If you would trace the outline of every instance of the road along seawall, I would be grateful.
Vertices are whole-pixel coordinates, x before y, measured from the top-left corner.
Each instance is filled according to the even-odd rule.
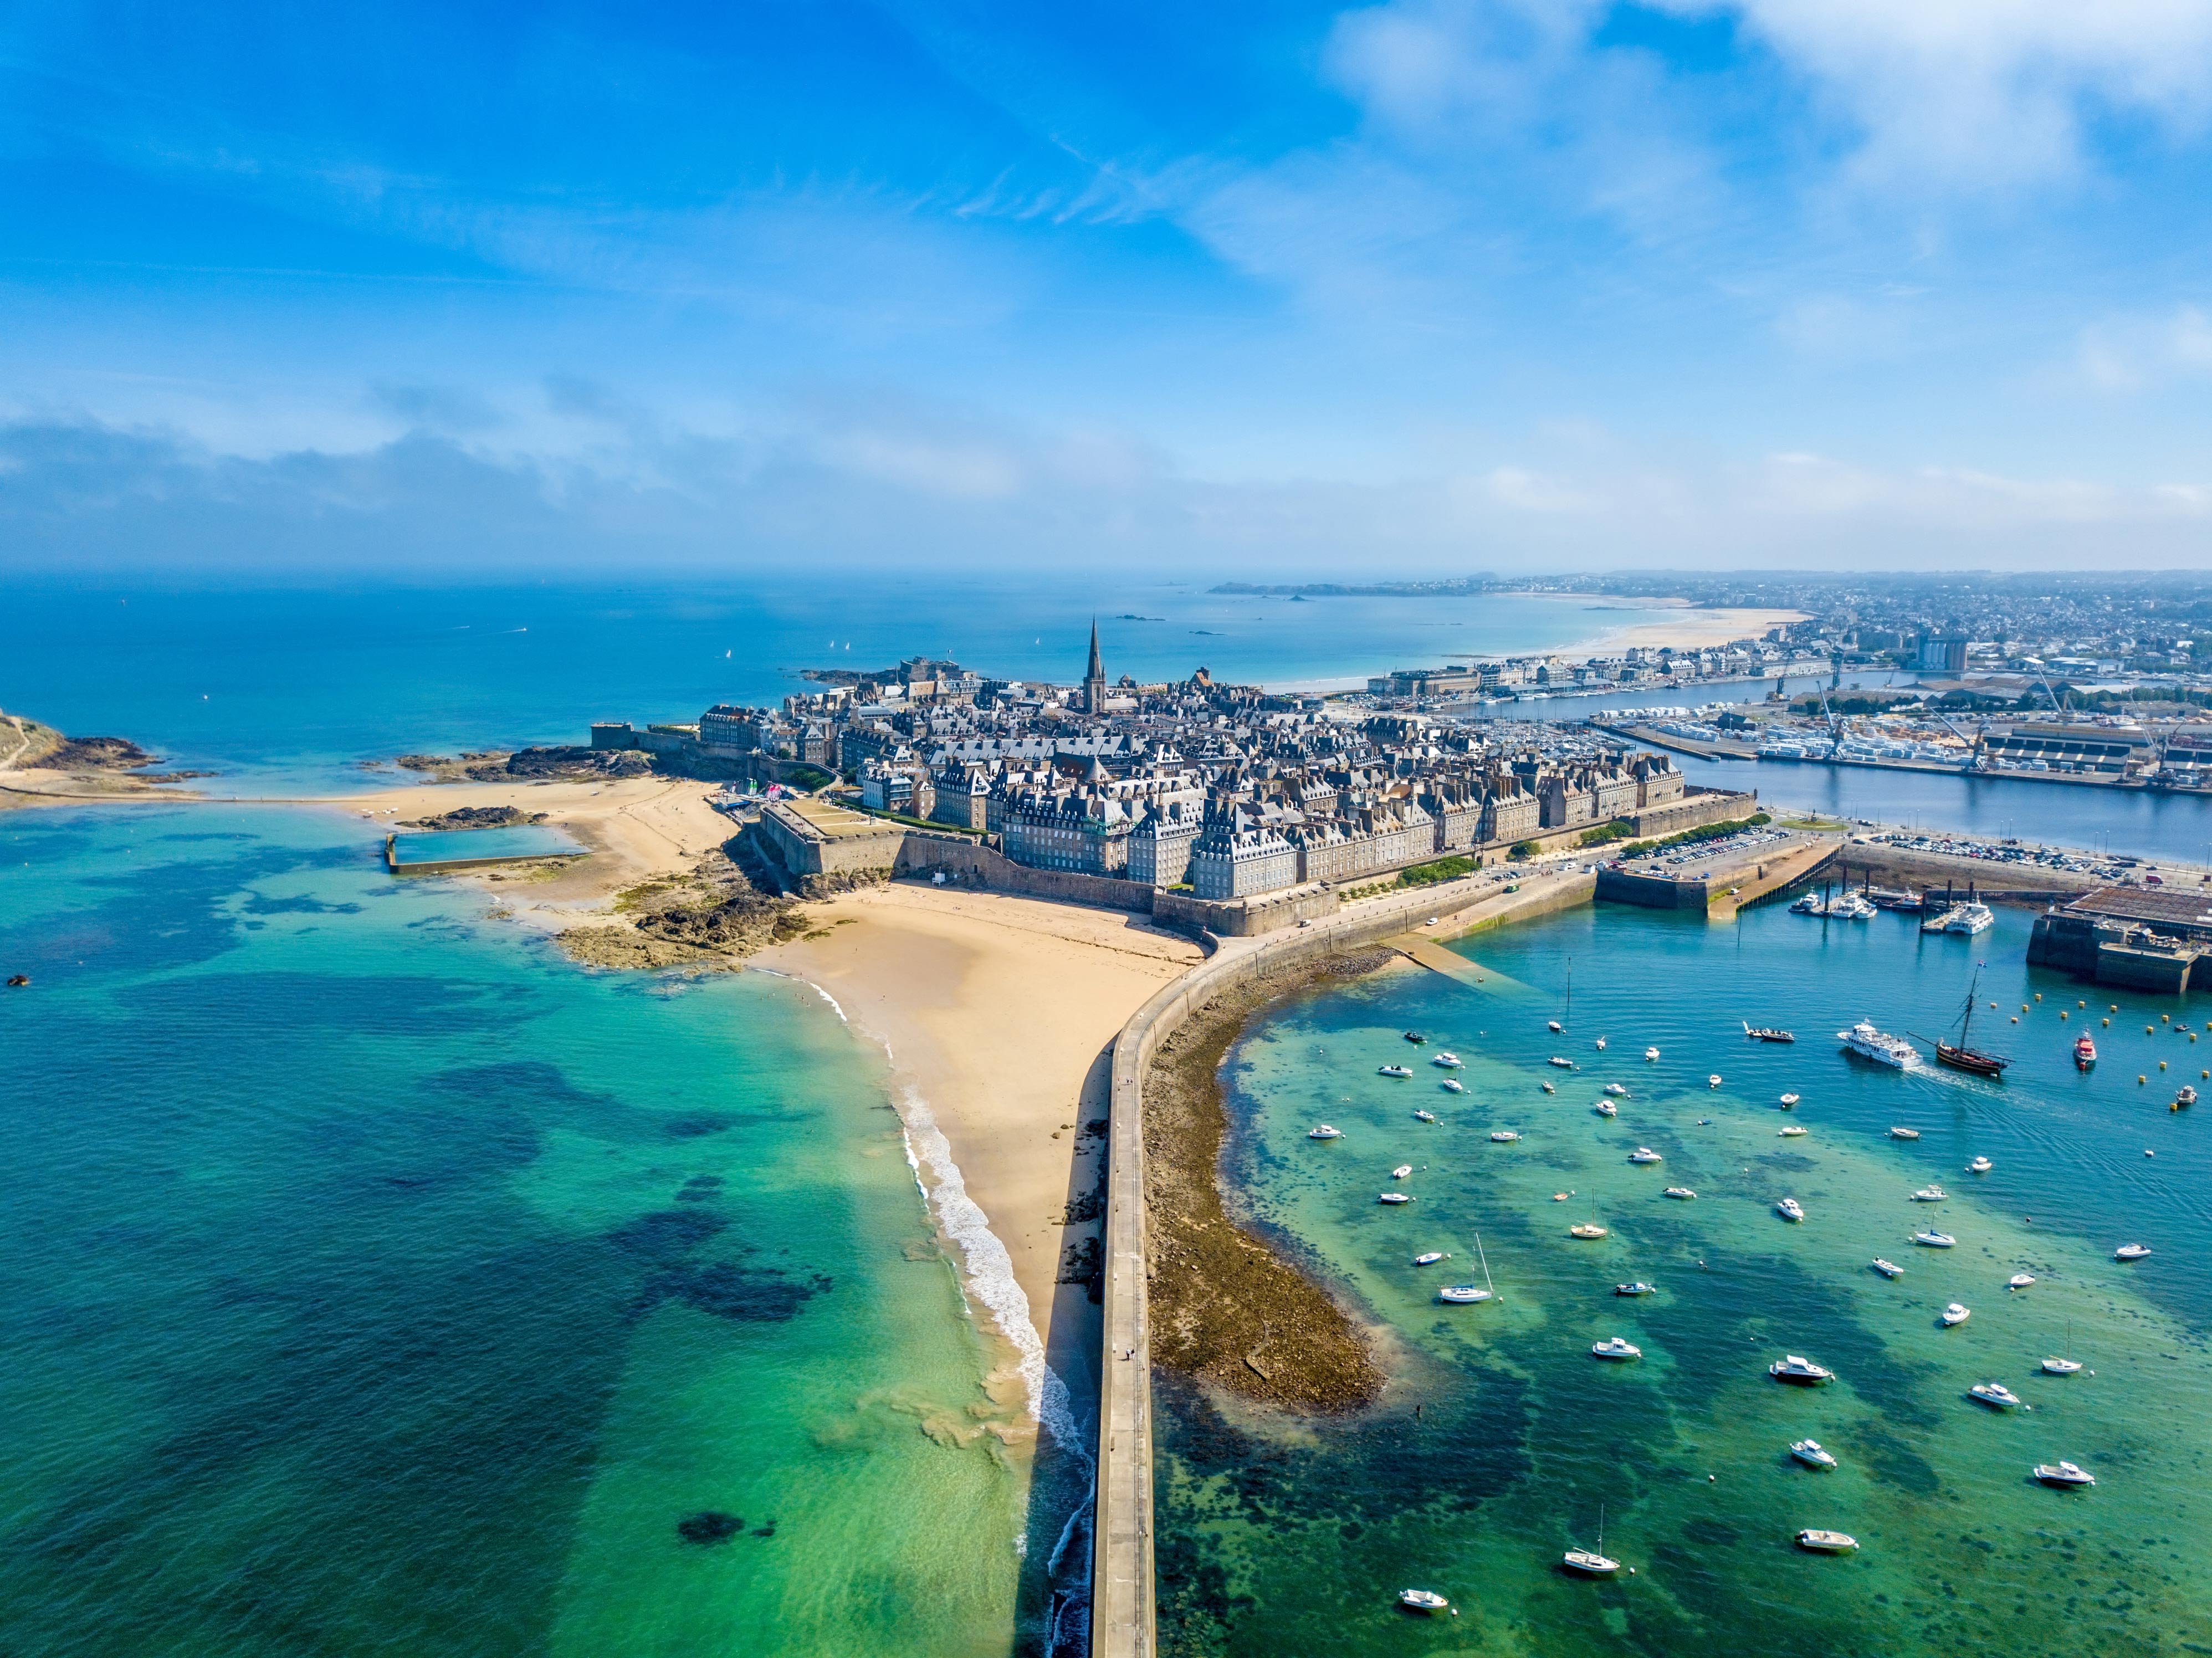
[[[1113,1048],[1105,1229],[1103,1327],[1092,1588],[1092,1658],[1152,1658],[1157,1650],[1152,1473],[1153,1450],[1147,1284],[1142,1083],[1153,1053],[1195,1010],[1246,981],[1390,938],[1437,918],[1429,938],[1461,936],[1591,902],[1595,877],[1578,872],[1558,876],[1530,876],[1508,894],[1489,880],[1463,880],[1364,902],[1330,918],[1221,952],[1163,988],[1126,1024]]]

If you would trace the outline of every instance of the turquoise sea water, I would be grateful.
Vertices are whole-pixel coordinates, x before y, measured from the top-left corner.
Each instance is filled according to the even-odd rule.
[[[1542,650],[1653,618],[1650,612],[1551,598],[1291,600],[1210,595],[1198,584],[1059,579],[994,584],[897,573],[819,580],[667,578],[590,585],[185,588],[142,583],[17,583],[10,586],[10,649],[0,660],[0,707],[80,734],[117,733],[159,750],[173,765],[220,772],[198,786],[219,794],[302,793],[391,781],[358,770],[362,759],[525,743],[580,743],[592,720],[689,720],[715,701],[770,702],[811,687],[798,677],[805,667],[886,668],[915,653],[951,658],[988,674],[1069,683],[1079,677],[1095,616],[1109,675],[1181,679],[1204,665],[1218,678],[1249,683],[1357,682],[1397,666],[1435,665],[1455,653]]]
[[[295,811],[205,807],[0,816],[0,963],[33,984],[1,992],[0,1331],[0,1649],[15,1658],[296,1655],[999,1655],[1025,1649],[1042,1616],[1018,1547],[1034,1521],[981,1378],[994,1362],[936,1244],[875,1054],[806,987],[757,974],[683,979],[580,973],[483,915],[481,896],[450,883],[391,881],[356,825]]]
[[[401,865],[485,858],[511,858],[582,850],[579,843],[565,829],[545,824],[525,824],[497,828],[400,834],[392,842],[392,854]]]
[[[1731,926],[1605,906],[1482,937],[1461,948],[1483,967],[1480,986],[1406,970],[1301,999],[1263,1022],[1232,1053],[1228,1176],[1255,1218],[1378,1324],[1395,1382],[1373,1412],[1328,1427],[1272,1420],[1170,1383],[1160,1388],[1162,1649],[1184,1654],[2168,1653],[2212,1650],[2212,1107],[2170,1113],[2175,1086],[2212,1066],[2211,1004],[2099,991],[2023,964],[2029,917],[2009,911],[1980,939],[1924,938],[1903,918],[1823,925],[1770,907]],[[1933,1035],[1954,1016],[1977,961],[1987,961],[1977,1037],[2016,1058],[2002,1084],[1932,1069],[1899,1074],[1842,1055],[1832,1034],[1859,1017]],[[1376,1066],[1446,1047],[1467,1060],[1464,1096],[1443,1093],[1431,1066],[1394,1084]],[[1638,1570],[1613,1582],[1567,1578],[1559,1553],[1595,1541],[1602,1504],[1605,1550]],[[1817,1392],[1775,1384],[1765,1367],[1788,1351],[1812,1356],[1841,1377]],[[1790,1540],[1806,1526],[1849,1530],[1863,1546],[1852,1558],[1804,1555]],[[1485,1306],[1437,1303],[1438,1284],[1481,1280],[1478,1233],[1501,1297]],[[2087,1466],[2101,1482],[2086,1492],[2043,1488],[2030,1467],[2063,1457]],[[1419,1620],[1392,1603],[1410,1585],[1449,1594],[1459,1615]],[[1966,1396],[1984,1378],[2008,1383],[2033,1408],[2000,1416]],[[1809,1435],[1842,1459],[1830,1474],[1795,1465],[1787,1447]],[[1590,1344],[1621,1333],[1644,1350],[1640,1363],[1598,1363]],[[1394,1211],[1375,1201],[1402,1162],[1418,1201]],[[2086,1020],[2105,1056],[2087,1077],[2068,1058]],[[1794,1047],[1746,1042],[1742,1018],[1793,1028]],[[1950,1252],[1913,1248],[1908,1235],[1931,1221],[1959,1239]],[[2095,1374],[2045,1376],[2039,1361],[2070,1348]],[[1608,1080],[1631,1090],[1610,1122],[1591,1110]],[[2111,1252],[2134,1239],[2158,1253],[2129,1267]],[[1770,1206],[1788,1194],[1808,1212],[1791,1226]],[[1322,1119],[1346,1131],[1334,1144],[1303,1138]],[[1612,1286],[1640,1278],[1659,1293],[1631,1301]],[[1937,1322],[1953,1299],[1973,1313],[1955,1330]],[[1916,1205],[1907,1194],[1933,1181],[1949,1200]],[[1610,1229],[1601,1242],[1569,1238],[1582,1220]],[[1870,1270],[1877,1254],[1907,1269],[1894,1283]],[[1452,1252],[1438,1268],[1409,1264],[1425,1249]]]

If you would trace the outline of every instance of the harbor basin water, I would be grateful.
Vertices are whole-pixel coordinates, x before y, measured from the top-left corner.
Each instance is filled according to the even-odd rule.
[[[1408,968],[1298,997],[1257,1022],[1224,1066],[1232,1126],[1224,1177],[1254,1222],[1371,1321],[1393,1380],[1379,1406],[1343,1423],[1275,1418],[1163,1377],[1158,1392],[1162,1650],[1182,1654],[2163,1653],[2212,1649],[2212,1530],[2203,1495],[2212,1442],[2212,1281],[2207,1108],[2169,1111],[2177,1084],[2212,1066],[2211,1004],[2102,991],[2024,964],[2030,916],[2011,910],[1979,938],[1923,937],[1906,917],[1822,923],[1771,906],[1729,925],[1603,906],[1488,934],[1456,948],[1480,965],[1479,985]],[[1834,1034],[1856,1019],[1933,1036],[1949,1026],[1984,961],[1976,1041],[2014,1056],[2000,1083],[1921,1065],[1902,1073],[1844,1055]],[[1605,1550],[1634,1570],[1595,1582],[1563,1571],[1562,1552],[1595,1544],[1602,1515]],[[1838,1372],[1818,1390],[1777,1384],[1767,1365],[1796,1352]],[[2030,1470],[2064,1457],[2097,1474],[2093,1491],[2048,1489]],[[1811,1556],[1791,1540],[1808,1526],[1854,1533],[1856,1556]],[[1472,1307],[1439,1303],[1439,1286],[1485,1280],[1478,1237],[1499,1297]],[[1457,1615],[1419,1619],[1393,1604],[1407,1586],[1447,1594]],[[1985,1379],[2013,1387],[2027,1407],[1992,1412],[1967,1394]],[[1789,1446],[1810,1436],[1840,1458],[1832,1473],[1796,1464]],[[1420,1060],[1443,1048],[1467,1061],[1458,1096]],[[1619,1334],[1643,1349],[1639,1363],[1599,1363],[1591,1345]],[[1747,1042],[1744,1020],[1794,1029],[1790,1046]],[[1952,1250],[1914,1248],[1910,1234],[1930,1223],[1957,1237]],[[2086,1028],[2105,1056],[2085,1075],[2069,1054]],[[1401,1163],[1412,1205],[1376,1202]],[[1611,1121],[1593,1110],[1608,1081],[1628,1089]],[[2040,1359],[2072,1353],[2083,1375],[2045,1376]],[[1416,1078],[1394,1083],[1376,1067],[1412,1055]],[[2132,1266],[2112,1256],[2129,1240],[2157,1251]],[[1304,1131],[1326,1119],[1346,1137],[1317,1144]],[[1956,1329],[1939,1318],[1953,1300],[1972,1310]],[[1640,1278],[1657,1292],[1632,1300],[1613,1286]],[[1802,1203],[1802,1225],[1775,1212],[1785,1195]]]

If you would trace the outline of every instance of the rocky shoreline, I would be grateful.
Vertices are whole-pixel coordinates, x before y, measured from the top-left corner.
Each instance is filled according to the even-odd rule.
[[[1382,1391],[1385,1374],[1359,1321],[1329,1291],[1232,1218],[1224,1202],[1218,1172],[1226,1121],[1219,1072],[1231,1048],[1256,1014],[1320,981],[1358,976],[1393,959],[1395,952],[1370,947],[1247,983],[1208,1002],[1158,1046],[1145,1079],[1144,1098],[1151,1329],[1154,1363],[1261,1404],[1308,1413],[1335,1413],[1371,1405]]]
[[[775,882],[770,867],[741,833],[697,861],[689,872],[647,881],[617,895],[613,908],[628,919],[567,929],[556,940],[570,958],[586,966],[626,969],[654,969],[688,965],[732,969],[759,950],[813,933],[816,923],[802,904],[875,883],[853,877],[813,878],[788,892]]]

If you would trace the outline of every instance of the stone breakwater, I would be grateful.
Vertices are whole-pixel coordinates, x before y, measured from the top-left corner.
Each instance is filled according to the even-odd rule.
[[[1152,1353],[1146,1096],[1154,1058],[1195,1015],[1245,986],[1306,982],[1316,967],[1371,947],[1436,917],[1427,938],[1457,936],[1591,902],[1595,878],[1581,873],[1527,878],[1510,894],[1485,881],[1456,882],[1368,902],[1322,922],[1221,953],[1162,990],[1124,1027],[1113,1051],[1105,1248],[1104,1332],[1092,1588],[1093,1658],[1151,1658],[1156,1652],[1151,1368]],[[1208,1044],[1195,1035],[1188,1051],[1195,1060]],[[1261,996],[1243,1015],[1248,1017],[1273,996]],[[1335,1306],[1310,1284],[1306,1292]]]

